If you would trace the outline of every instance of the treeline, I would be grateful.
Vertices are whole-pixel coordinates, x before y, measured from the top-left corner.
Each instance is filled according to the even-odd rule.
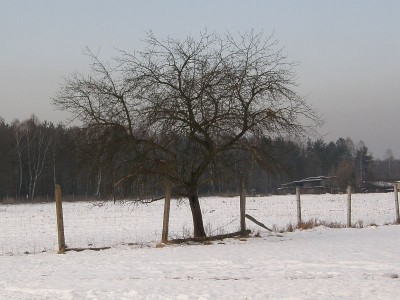
[[[156,197],[161,195],[163,184],[161,179],[150,174],[141,174],[139,170],[130,169],[130,147],[118,140],[118,132],[93,132],[77,127],[68,127],[39,120],[34,116],[24,121],[15,121],[9,124],[0,118],[0,199],[16,199],[23,201],[52,198],[55,182],[62,186],[64,195],[78,198],[143,197]],[[204,195],[213,194],[237,194],[239,175],[245,176],[247,189],[266,194],[274,193],[282,183],[314,176],[337,176],[340,186],[351,185],[361,187],[368,181],[388,181],[400,178],[400,160],[395,159],[389,149],[384,160],[374,159],[364,142],[355,143],[349,138],[327,143],[322,140],[309,141],[304,144],[280,138],[271,139],[261,138],[252,142],[262,149],[266,157],[261,160],[269,163],[260,164],[252,155],[242,157],[238,160],[234,151],[214,162],[204,176],[199,193]],[[99,139],[111,138],[116,140],[115,147],[124,147],[118,149],[118,155],[110,155],[111,149],[101,149]],[[114,185],[122,178],[126,179],[123,185]]]

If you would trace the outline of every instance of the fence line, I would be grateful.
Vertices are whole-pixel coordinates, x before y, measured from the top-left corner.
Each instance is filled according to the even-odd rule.
[[[394,191],[395,205],[396,221],[397,224],[400,224],[399,206],[398,195],[398,193],[399,185],[400,184],[396,183],[394,185]]]
[[[79,248],[129,245],[139,247],[158,243],[162,237],[164,202],[160,201],[149,204],[115,203],[111,202],[63,202],[63,218],[66,246]],[[54,211],[54,203],[36,204],[0,205],[0,255],[10,254],[35,253],[45,251],[57,252],[58,246],[56,224],[57,220]],[[297,196],[289,195],[283,196],[246,197],[245,212],[270,228],[284,229],[287,224],[297,224],[298,218],[297,209]],[[366,225],[371,224],[381,225],[398,221],[398,204],[393,205],[393,199],[398,202],[397,188],[395,193],[379,194],[351,194],[351,217],[353,225],[362,222]],[[207,236],[234,232],[242,230],[240,216],[240,197],[225,198],[221,197],[200,198]],[[346,195],[301,195],[301,216],[303,222],[312,219],[347,224],[346,211]],[[168,232],[167,238],[182,238],[191,237],[193,230],[189,202],[171,199]],[[253,223],[248,223],[245,228],[253,231],[264,230]],[[395,205],[396,212],[392,211]]]
[[[58,253],[65,253],[66,247],[65,241],[64,226],[63,218],[62,201],[62,194],[60,185],[56,184],[55,187],[55,193],[56,213],[57,222],[58,242]]]
[[[246,222],[245,218],[246,212],[246,191],[245,187],[244,180],[245,179],[241,178],[240,185],[240,231],[243,233],[245,233],[246,229]]]
[[[348,228],[352,227],[351,214],[351,198],[352,188],[353,187],[349,186],[347,188],[347,226]]]
[[[169,225],[170,211],[171,191],[171,186],[170,182],[166,182],[165,185],[165,201],[164,206],[163,225],[162,238],[162,242],[165,243],[168,241]]]
[[[300,187],[296,187],[296,195],[297,211],[297,225],[300,227],[302,223],[301,210],[301,198],[300,200],[301,191]]]

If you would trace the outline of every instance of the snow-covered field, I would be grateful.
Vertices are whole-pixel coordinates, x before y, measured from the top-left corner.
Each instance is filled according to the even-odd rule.
[[[311,230],[279,234],[271,234],[248,221],[249,228],[260,232],[260,237],[215,241],[210,245],[172,245],[162,248],[155,248],[161,237],[162,217],[162,201],[148,205],[115,205],[111,203],[99,207],[89,203],[64,203],[64,220],[66,227],[66,240],[69,247],[112,246],[110,250],[96,251],[70,252],[64,255],[56,255],[56,235],[54,204],[18,205],[0,205],[0,299],[399,299],[400,289],[400,259],[398,253],[400,246],[400,226],[368,226],[362,229],[333,229],[318,227]],[[294,196],[248,197],[247,212],[269,226],[283,227],[296,221],[296,207]],[[202,206],[207,232],[215,234],[237,230],[239,225],[238,198],[213,198],[202,198]],[[353,195],[353,221],[363,220],[365,226],[372,222],[379,225],[395,220],[393,193],[385,194],[365,194]],[[302,200],[304,220],[315,218],[326,221],[346,223],[346,195],[303,195]],[[187,204],[174,201],[172,206],[170,237],[181,237],[191,234],[190,212]],[[37,254],[23,255],[24,251]]]
[[[244,240],[234,239],[216,242],[211,245],[192,245],[168,246],[163,248],[127,246],[118,246],[109,250],[99,251],[70,252],[65,255],[58,255],[53,252],[19,256],[0,256],[0,298],[9,300],[18,299],[399,299],[400,289],[400,260],[398,254],[400,246],[400,226],[391,225],[358,229],[330,229],[319,227],[313,230],[292,232],[277,236],[262,232],[261,237]]]

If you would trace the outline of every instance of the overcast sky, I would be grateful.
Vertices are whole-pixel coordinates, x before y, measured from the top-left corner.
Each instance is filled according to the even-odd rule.
[[[187,0],[177,1],[103,1],[97,0],[39,1],[0,0],[0,116],[10,123],[14,118],[25,119],[34,113],[42,120],[57,122],[65,120],[67,114],[55,111],[50,100],[64,77],[76,70],[85,71],[89,62],[83,54],[85,46],[95,50],[101,48],[101,58],[108,59],[117,54],[116,48],[128,51],[139,48],[147,30],[151,28],[157,37],[183,37],[189,34],[197,34],[206,28],[210,31],[223,32],[228,30],[233,33],[252,29],[269,34],[273,32],[291,61],[297,61],[298,91],[319,111],[323,114],[326,122],[319,132],[327,142],[342,137],[350,137],[356,142],[363,139],[375,157],[383,157],[386,149],[391,148],[396,158],[400,158],[400,1],[369,0],[293,1],[228,1],[191,1]]]

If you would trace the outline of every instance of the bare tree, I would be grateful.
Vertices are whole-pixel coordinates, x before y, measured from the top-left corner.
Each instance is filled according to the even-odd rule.
[[[384,158],[386,162],[387,160],[388,166],[388,178],[391,179],[392,179],[392,167],[394,159],[394,156],[392,150],[390,148],[385,151],[385,155]]]
[[[58,108],[72,112],[73,117],[78,118],[88,127],[113,127],[124,133],[136,159],[132,159],[134,170],[118,182],[141,173],[150,173],[167,177],[174,184],[176,192],[189,199],[193,220],[195,237],[205,236],[198,192],[204,173],[227,152],[245,150],[260,159],[259,150],[251,141],[258,137],[271,137],[288,134],[302,134],[319,120],[314,110],[294,91],[295,83],[292,63],[288,62],[273,37],[266,37],[261,33],[250,32],[236,37],[230,34],[221,35],[204,33],[197,39],[189,37],[182,41],[170,38],[159,40],[150,31],[146,40],[147,46],[145,50],[133,53],[122,52],[113,65],[101,62],[98,56],[89,51],[92,62],[92,73],[88,76],[77,73],[67,78],[54,99]],[[302,121],[309,122],[310,127],[303,125]]]
[[[18,162],[18,166],[19,176],[17,192],[17,199],[21,201],[21,193],[23,181],[23,167],[22,156],[23,150],[21,141],[23,136],[20,122],[16,119],[12,124],[14,136],[16,147]]]
[[[36,116],[32,116],[31,118],[21,124],[21,128],[25,139],[26,145],[27,160],[29,179],[28,196],[30,200],[33,200],[35,196],[36,188],[39,179],[43,171],[47,156],[48,151],[51,143],[51,138],[45,130],[47,125],[45,123],[41,125],[39,121]]]

